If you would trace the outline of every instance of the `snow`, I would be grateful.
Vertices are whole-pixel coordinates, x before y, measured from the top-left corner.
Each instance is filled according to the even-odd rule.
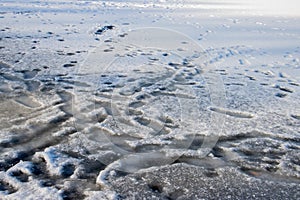
[[[25,196],[34,199],[139,199],[143,198],[160,199],[200,199],[233,198],[298,199],[300,171],[299,165],[300,73],[300,38],[299,3],[294,0],[276,1],[262,0],[246,1],[228,0],[208,1],[184,0],[122,1],[118,0],[102,1],[73,1],[69,0],[23,1],[4,0],[0,2],[0,147],[0,199],[19,199]]]

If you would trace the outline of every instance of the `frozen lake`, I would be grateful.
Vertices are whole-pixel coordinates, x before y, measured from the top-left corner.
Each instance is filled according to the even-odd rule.
[[[253,1],[221,0],[212,2],[207,0],[99,1],[84,1],[51,0],[45,1],[0,1],[0,199],[119,199],[300,199],[300,163],[300,5],[296,0],[280,1]]]

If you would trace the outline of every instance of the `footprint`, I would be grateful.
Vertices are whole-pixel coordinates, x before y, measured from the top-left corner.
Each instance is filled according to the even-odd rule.
[[[287,94],[281,93],[276,93],[275,96],[281,98],[283,98],[287,96]]]
[[[279,85],[275,85],[274,88],[278,88],[280,90],[284,92],[291,93],[293,93],[293,90],[286,87],[281,86]]]
[[[108,25],[106,26],[105,26],[97,30],[96,30],[94,34],[99,35],[103,34],[105,31],[114,29],[116,27],[112,25]]]
[[[3,180],[0,180],[0,192],[4,192],[6,194],[11,194],[17,192],[17,189],[12,186],[8,183]]]
[[[37,102],[39,101],[37,100],[33,97],[31,96],[27,96],[23,95],[23,96],[18,97],[13,100],[18,103],[23,105],[24,106],[31,108],[37,108],[41,106],[41,103]]]
[[[88,83],[76,81],[63,79],[60,79],[57,81],[63,83],[76,86],[81,87],[90,87],[90,85],[86,84]]]
[[[25,83],[27,87],[27,90],[31,92],[35,91],[39,88],[40,84],[40,82],[32,80],[28,81],[25,82]]]
[[[142,101],[133,101],[135,102],[131,102],[129,105],[129,107],[136,108],[138,108],[144,106],[146,103]]]
[[[21,72],[23,75],[24,79],[31,79],[35,77],[38,73],[38,72],[42,70],[39,69],[34,69],[30,71],[28,70],[22,70]]]
[[[7,69],[11,67],[7,64],[0,61],[0,69],[5,68]]]
[[[0,85],[0,92],[6,93],[11,92],[12,92],[12,90],[10,84],[3,82],[1,82]]]
[[[282,91],[290,93],[294,93],[292,92],[294,91],[288,88],[282,87],[278,88]]]
[[[73,96],[71,93],[64,91],[58,91],[57,93],[62,100],[64,102],[68,102],[72,100]]]
[[[9,173],[9,175],[16,178],[17,179],[21,182],[28,182],[28,180],[29,176],[21,171],[22,170],[15,170],[17,171],[13,171]]]
[[[295,119],[300,120],[300,115],[296,114],[291,114],[291,118],[292,117]]]
[[[14,75],[6,73],[0,73],[0,77],[1,76],[7,80],[10,81],[14,81],[14,82],[18,81],[22,81],[24,80]]]

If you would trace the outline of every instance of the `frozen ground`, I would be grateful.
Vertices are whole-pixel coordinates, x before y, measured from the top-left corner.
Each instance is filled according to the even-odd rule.
[[[297,2],[292,0],[273,3],[267,0],[248,3],[231,0],[215,1],[170,0],[140,1],[66,1],[0,1],[0,199],[108,199],[300,199],[300,191],[300,23]]]

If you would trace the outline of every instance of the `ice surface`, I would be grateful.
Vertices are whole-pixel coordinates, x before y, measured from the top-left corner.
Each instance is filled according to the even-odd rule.
[[[299,159],[300,109],[300,55],[299,7],[296,1],[249,1],[225,0],[215,1],[171,0],[139,1],[135,0],[85,1],[54,0],[50,1],[1,1],[0,16],[1,23],[0,38],[0,199],[9,199],[98,199],[299,199],[300,163]]]

